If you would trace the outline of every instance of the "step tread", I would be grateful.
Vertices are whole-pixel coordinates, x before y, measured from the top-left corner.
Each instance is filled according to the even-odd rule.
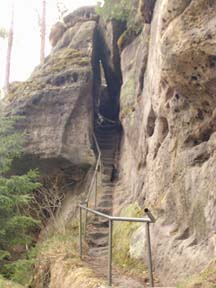
[[[107,231],[104,231],[101,229],[99,229],[103,231],[93,231],[88,232],[88,238],[86,239],[91,239],[91,240],[93,239],[94,240],[103,238],[108,236],[108,229],[105,230]]]
[[[93,246],[99,247],[103,247],[108,245],[108,237],[104,237],[96,240],[94,239],[88,239],[89,244],[91,244]]]
[[[103,199],[99,201],[98,206],[101,207],[107,207],[108,205],[108,207],[112,206],[112,199]]]
[[[102,256],[107,255],[108,251],[108,246],[104,246],[106,247],[92,247],[89,251],[88,255],[91,256]]]

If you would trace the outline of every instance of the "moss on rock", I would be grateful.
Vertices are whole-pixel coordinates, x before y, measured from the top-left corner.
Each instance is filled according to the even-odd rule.
[[[205,270],[198,275],[195,275],[190,277],[186,280],[178,285],[177,284],[177,288],[216,288],[216,259],[214,260],[213,260]]]
[[[131,113],[134,112],[136,104],[136,100],[135,96],[136,92],[136,85],[134,77],[135,70],[134,69],[130,69],[132,70],[128,73],[128,76],[123,86],[122,85],[121,98],[121,108],[122,106],[121,112],[121,116],[120,114],[121,119],[126,118],[124,117],[130,116]],[[131,65],[134,65],[134,63],[131,63]]]
[[[6,280],[0,276],[0,288],[24,288],[24,286],[22,286],[13,282]]]
[[[117,42],[118,47],[121,52],[126,46],[130,45],[133,41],[141,32],[143,27],[143,23],[141,22],[135,22],[135,23],[122,33],[119,38]]]
[[[65,233],[58,233],[54,235],[40,244],[38,248],[39,250],[36,266],[36,272],[31,287],[37,288],[50,287],[60,287],[69,288],[73,286],[75,288],[81,287],[90,288],[102,288],[104,284],[103,280],[99,279],[95,276],[93,271],[85,262],[81,261],[79,256],[78,237],[79,233],[78,230],[78,226],[79,225],[75,224],[69,228],[67,228]]]
[[[43,92],[41,91],[52,89],[53,87],[52,83],[48,79],[53,78],[59,73],[64,73],[68,70],[75,69],[90,69],[91,61],[90,57],[85,52],[75,49],[67,47],[56,52],[48,56],[44,64],[37,67],[28,81],[22,82],[15,82],[11,84],[9,88],[9,92],[6,98],[9,102],[16,99],[24,98],[29,97],[33,95],[38,91]]]
[[[137,230],[140,226],[141,224],[139,223],[123,222],[117,222],[114,224],[113,237],[114,244],[113,251],[113,255],[114,263],[118,266],[133,273],[143,273],[143,270],[144,264],[139,261],[135,259],[130,258],[130,252],[129,254],[130,247],[130,243],[133,232]],[[138,203],[133,203],[124,208],[121,212],[120,216],[135,217],[143,217],[143,212],[141,208],[139,207]]]

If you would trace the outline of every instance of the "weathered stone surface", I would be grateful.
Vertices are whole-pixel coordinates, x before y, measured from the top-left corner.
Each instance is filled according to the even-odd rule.
[[[93,41],[96,25],[95,21],[87,21],[79,24],[79,29],[74,34],[70,27],[58,42],[52,53],[47,58],[44,64],[36,68],[29,80],[25,82],[12,84],[7,100],[7,111],[12,114],[25,116],[16,124],[27,132],[28,138],[25,149],[26,156],[31,155],[35,159],[60,159],[71,165],[76,170],[78,166],[85,169],[93,164],[95,158],[92,149],[92,142],[91,138],[92,130],[92,110],[93,97],[92,99],[93,75],[91,61],[93,46]],[[65,38],[69,39],[67,42]]]
[[[215,112],[216,104],[215,97],[216,83],[215,79],[216,31],[215,27],[216,19],[216,1],[192,0],[188,1],[158,0],[155,7],[150,33],[147,66],[145,72],[143,89],[137,102],[137,91],[140,83],[132,77],[133,66],[129,64],[130,57],[135,49],[134,42],[124,49],[122,54],[123,80],[121,99],[121,108],[122,122],[124,130],[120,162],[120,176],[123,187],[127,187],[127,192],[121,198],[131,202],[138,199],[141,206],[147,206],[151,208],[158,220],[152,227],[153,257],[155,270],[164,285],[174,284],[188,276],[201,271],[216,257],[215,233],[216,229],[216,216],[214,212],[216,207],[214,181],[216,172],[214,168],[215,158]],[[133,82],[128,101],[124,96],[127,85],[127,79]],[[133,108],[130,113],[122,113],[129,102]],[[131,250],[133,255],[138,253],[136,245],[132,245]],[[146,38],[142,35],[141,46]]]
[[[64,17],[64,22],[67,27],[71,27],[75,24],[79,23],[80,22],[92,20],[97,21],[99,17],[98,16],[95,11],[95,6],[85,6],[77,9]]]
[[[144,255],[146,255],[146,238],[145,227],[146,226],[142,225],[134,232],[132,238],[131,237],[130,250],[130,257],[134,259],[138,259],[143,261]]]
[[[132,115],[135,109],[135,107],[139,101],[143,89],[144,81],[144,74],[146,69],[148,56],[148,43],[150,31],[150,25],[145,25],[145,26],[142,32],[133,42],[133,43],[124,49],[121,55],[121,67],[123,72],[123,83],[121,91],[120,105],[121,107],[120,116],[122,121],[126,118],[130,118],[129,115],[133,116]]]
[[[144,22],[145,23],[149,23],[147,24],[151,23],[152,18],[154,9],[154,7],[156,0],[140,0],[139,3],[139,12],[143,18]]]
[[[21,84],[15,83],[11,88],[7,106],[9,111],[14,110],[14,114],[25,115],[25,119],[19,121],[18,125],[26,129],[29,136],[25,154],[41,159],[61,159],[74,167],[74,179],[79,179],[79,168],[90,166],[94,161],[91,145],[92,95],[92,87],[100,86],[100,70],[103,65],[107,86],[102,94],[112,99],[116,117],[118,110],[118,95],[123,77],[123,82],[120,101],[120,115],[124,132],[122,141],[119,165],[119,180],[114,196],[114,213],[119,213],[121,208],[138,201],[140,207],[149,206],[158,221],[151,225],[152,247],[155,272],[164,286],[175,284],[186,277],[202,271],[216,256],[216,196],[214,184],[216,175],[215,165],[216,131],[216,94],[216,2],[212,0],[157,0],[153,11],[152,1],[139,1],[145,4],[145,9],[141,6],[145,24],[141,34],[123,49],[121,56],[122,76],[119,67],[119,60],[117,41],[122,31],[117,29],[114,22],[105,24],[101,21],[95,34],[96,24],[88,10],[82,9],[65,19],[67,29],[63,35],[59,37],[53,51],[42,67],[37,68],[29,81]],[[125,239],[127,246],[127,254],[129,244],[131,258],[146,259],[145,241],[143,242],[144,228],[142,227],[133,232],[132,239]],[[67,202],[60,216],[63,222],[69,219],[72,211]],[[94,65],[94,84],[92,74],[91,59]],[[68,202],[79,201],[73,198]],[[96,42],[94,48],[93,37]]]
[[[49,40],[52,46],[53,48],[59,40],[60,40],[66,30],[66,29],[65,25],[61,22],[56,22],[58,23],[54,24],[49,35]]]

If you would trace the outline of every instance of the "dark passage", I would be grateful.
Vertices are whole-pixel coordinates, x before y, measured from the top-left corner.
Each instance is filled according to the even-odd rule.
[[[93,65],[94,75],[94,95],[95,117],[98,118],[98,113],[102,116],[106,118],[111,120],[118,121],[119,117],[119,98],[121,89],[122,81],[122,77],[120,63],[120,55],[119,50],[117,44],[117,40],[121,34],[124,29],[124,24],[120,25],[113,21],[112,25],[113,41],[112,48],[106,42],[106,29],[99,24],[95,32],[94,39]]]

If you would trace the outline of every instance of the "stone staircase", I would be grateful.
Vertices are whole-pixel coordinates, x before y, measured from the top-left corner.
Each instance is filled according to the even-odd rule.
[[[113,205],[113,190],[117,180],[116,165],[117,149],[119,141],[119,127],[113,125],[107,126],[96,125],[95,129],[95,133],[101,152],[101,157],[103,169],[102,170],[102,181],[99,194],[98,192],[97,210],[105,214],[112,215]],[[88,253],[85,259],[90,266],[99,278],[107,279],[108,255],[108,220],[100,217],[93,216],[89,222],[86,235],[89,248]],[[118,287],[143,288],[143,282],[123,274],[113,266],[113,287]]]
[[[100,189],[98,196],[97,206],[97,210],[105,214],[112,215],[112,202],[113,198],[112,195],[114,183],[115,155],[116,147],[118,143],[118,132],[116,126],[104,126],[96,125],[95,130],[95,135],[101,152],[102,170],[102,181]],[[93,217],[90,222],[87,235],[88,235],[89,251],[89,256],[96,256],[107,255],[108,251],[108,220],[100,217]]]

